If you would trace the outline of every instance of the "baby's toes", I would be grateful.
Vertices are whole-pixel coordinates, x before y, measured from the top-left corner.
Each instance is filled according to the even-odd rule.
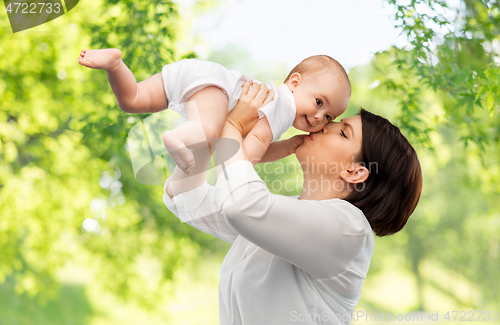
[[[181,159],[174,159],[174,162],[175,160],[177,166],[182,170],[184,171],[187,167],[188,169],[188,165],[184,163],[185,162]]]
[[[185,168],[181,168],[184,172],[186,174],[190,174],[193,169],[195,165],[194,157],[191,152],[187,152],[189,153],[187,155],[183,157],[183,166],[185,166]]]
[[[174,153],[171,153],[172,158],[174,159],[176,166],[183,170],[187,168],[187,166],[184,162],[184,159],[182,159],[182,155],[181,157],[177,152],[172,152]]]
[[[188,166],[190,167],[194,167],[195,163],[194,158],[192,155],[190,156],[185,157],[185,161]]]
[[[190,174],[192,172],[193,168],[192,166],[188,166],[187,168],[183,169],[182,169],[185,174]]]
[[[91,64],[87,59],[83,58],[79,58],[79,63],[84,66],[91,68],[92,66]]]

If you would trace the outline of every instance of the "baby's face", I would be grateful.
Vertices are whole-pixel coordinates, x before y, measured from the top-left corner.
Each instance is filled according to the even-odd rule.
[[[332,121],[344,112],[350,99],[350,92],[338,79],[338,77],[330,73],[323,73],[318,75],[302,77],[298,74],[293,74],[287,82],[287,85],[294,95],[296,106],[296,116],[292,125],[296,128],[308,132],[316,132],[322,129],[328,122]]]

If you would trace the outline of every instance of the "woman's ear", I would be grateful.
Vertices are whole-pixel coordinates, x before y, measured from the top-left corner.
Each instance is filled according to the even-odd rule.
[[[369,170],[364,166],[361,164],[357,163],[353,166],[349,166],[347,169],[340,171],[340,176],[347,182],[353,184],[362,183],[368,179],[369,175]]]

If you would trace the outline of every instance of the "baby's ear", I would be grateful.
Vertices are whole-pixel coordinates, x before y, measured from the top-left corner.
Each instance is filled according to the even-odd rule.
[[[296,87],[300,84],[302,80],[302,76],[297,72],[296,72],[292,74],[289,79],[290,85],[291,85],[295,88]]]

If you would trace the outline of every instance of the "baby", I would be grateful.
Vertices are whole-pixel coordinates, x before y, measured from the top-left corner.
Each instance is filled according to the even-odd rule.
[[[79,59],[80,64],[90,68],[106,70],[109,82],[121,109],[129,113],[153,113],[169,108],[181,114],[186,122],[174,129],[166,131],[162,137],[165,147],[180,169],[186,174],[190,174],[195,164],[194,156],[187,146],[207,141],[210,148],[210,139],[219,138],[228,113],[234,108],[241,94],[243,84],[252,78],[238,71],[227,69],[217,63],[194,59],[186,59],[164,66],[161,73],[156,74],[137,84],[135,77],[121,59],[121,51],[117,49],[104,49],[102,50],[82,50]],[[260,119],[244,140],[248,158],[253,163],[278,160],[286,156],[286,141],[277,141],[284,132],[291,126],[306,132],[317,132],[344,112],[347,107],[351,93],[351,86],[346,72],[337,61],[327,55],[317,55],[305,59],[292,69],[283,84],[279,87],[270,82],[267,87],[274,90],[274,100],[258,110]],[[227,103],[214,100],[196,101],[196,92],[208,86],[216,86],[227,96]]]

